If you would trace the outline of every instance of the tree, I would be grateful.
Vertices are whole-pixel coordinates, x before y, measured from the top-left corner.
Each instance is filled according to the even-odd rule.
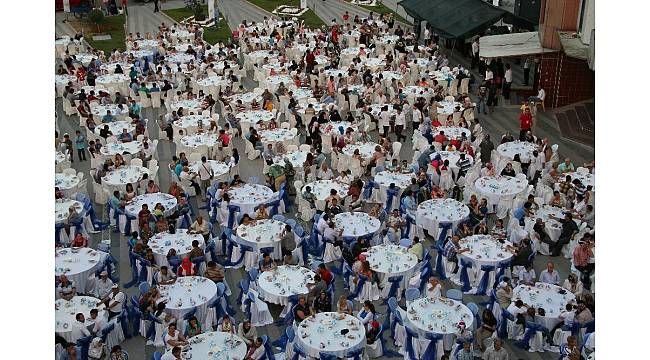
[[[96,24],[98,32],[102,32],[101,31],[100,25],[105,22],[103,21],[105,20],[104,15],[102,11],[98,9],[92,9],[88,16],[89,19],[92,23]]]

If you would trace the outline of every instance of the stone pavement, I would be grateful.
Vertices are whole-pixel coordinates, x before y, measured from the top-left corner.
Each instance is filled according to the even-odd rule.
[[[342,17],[346,10],[352,19],[356,14],[360,17],[368,17],[370,10],[361,7],[342,0],[307,0],[308,5],[326,24],[330,24],[332,19],[336,19],[338,23],[342,22]],[[412,27],[400,21],[395,22],[403,28],[410,28]],[[377,12],[374,12],[376,17]]]
[[[154,34],[158,31],[158,26],[162,23],[168,24],[171,22],[170,18],[162,14],[162,12],[154,13],[154,6],[153,1],[146,3],[141,3],[133,1],[128,6],[127,26],[128,32],[133,33],[139,32],[142,36],[147,32]],[[180,0],[167,0],[169,1],[159,3],[159,10],[168,9],[181,8],[185,6],[184,1]]]

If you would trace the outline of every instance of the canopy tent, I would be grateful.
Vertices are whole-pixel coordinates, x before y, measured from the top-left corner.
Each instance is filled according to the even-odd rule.
[[[480,33],[491,26],[505,15],[510,13],[504,10],[484,2],[483,0],[403,0],[397,4],[404,8],[408,15],[417,20],[426,21],[441,37],[449,39],[463,38],[467,38]]]
[[[479,53],[480,57],[489,58],[504,57],[530,55],[556,51],[542,47],[538,33],[536,32],[530,32],[506,34],[480,37],[479,41],[480,45]]]

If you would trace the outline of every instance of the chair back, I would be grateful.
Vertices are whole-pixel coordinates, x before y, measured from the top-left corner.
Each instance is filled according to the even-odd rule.
[[[405,292],[405,296],[407,301],[413,301],[418,298],[420,297],[420,293],[419,289],[415,288],[407,288]]]
[[[407,238],[404,238],[400,240],[399,245],[405,247],[410,247],[412,244],[412,240]]]
[[[463,300],[463,292],[457,289],[448,289],[446,293],[446,297],[454,300],[461,301]]]

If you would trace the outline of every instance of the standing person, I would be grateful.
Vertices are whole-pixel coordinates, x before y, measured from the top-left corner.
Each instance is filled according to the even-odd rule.
[[[128,15],[127,6],[128,0],[122,0],[122,7],[125,15]]]
[[[510,97],[510,92],[512,81],[512,71],[511,67],[509,63],[505,63],[505,69],[503,88],[503,95],[504,99],[509,99]]]
[[[159,12],[159,0],[153,0],[154,2],[154,9],[153,11],[154,13]]]
[[[405,137],[402,133],[404,129],[405,123],[405,115],[401,108],[397,108],[397,113],[395,117],[395,125],[396,141],[402,141],[399,139],[403,139],[406,140],[406,135]]]
[[[524,77],[524,81],[523,85],[526,86],[528,86],[529,79],[530,65],[530,59],[528,56],[525,60],[523,67]]]
[[[489,110],[490,113],[494,112],[494,107],[498,105],[498,86],[495,80],[488,82],[489,83],[488,92],[488,98],[487,103]]]
[[[483,109],[483,113],[487,114],[487,110],[486,105],[488,89],[487,84],[484,80],[478,88],[477,92],[478,98],[477,107],[477,111],[480,115],[482,109]]]
[[[212,168],[210,163],[207,162],[206,156],[201,156],[201,163],[198,169],[199,176],[201,189],[203,190],[204,195],[203,200],[204,202],[208,201],[207,198],[207,190],[210,186],[210,181],[214,176],[214,172]]]
[[[520,142],[525,140],[526,133],[531,130],[533,122],[532,117],[532,115],[529,107],[526,107],[522,113],[521,113],[519,118],[520,122],[520,131],[519,138]]]
[[[472,57],[471,68],[473,69],[478,66],[479,60],[479,40],[478,35],[472,44]]]
[[[86,161],[86,155],[85,151],[86,145],[86,136],[82,134],[81,134],[80,130],[76,130],[75,148],[77,149],[79,161]]]

